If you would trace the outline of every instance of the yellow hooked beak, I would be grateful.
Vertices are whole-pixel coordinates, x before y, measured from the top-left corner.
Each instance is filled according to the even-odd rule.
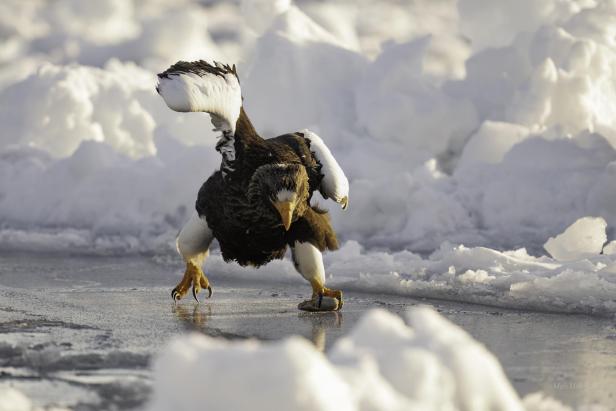
[[[280,214],[283,225],[286,231],[288,231],[292,222],[292,217],[295,206],[291,201],[287,201],[279,202],[277,201],[272,203]]]

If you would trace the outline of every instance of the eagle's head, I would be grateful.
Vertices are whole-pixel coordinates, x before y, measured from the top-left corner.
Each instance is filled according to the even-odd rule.
[[[259,204],[267,209],[273,207],[279,215],[281,225],[288,231],[293,221],[303,215],[308,207],[309,187],[308,176],[304,166],[297,164],[269,164],[260,167],[256,170],[251,179],[249,190],[249,196],[252,202]]]

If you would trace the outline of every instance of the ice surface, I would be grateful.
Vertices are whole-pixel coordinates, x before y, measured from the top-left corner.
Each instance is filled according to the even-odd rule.
[[[383,310],[372,310],[365,314],[349,335],[338,340],[325,356],[315,346],[298,337],[291,337],[278,342],[258,342],[254,340],[230,342],[196,334],[176,339],[163,352],[155,362],[155,393],[148,409],[154,411],[171,409],[190,410],[200,408],[205,400],[210,410],[247,409],[256,411],[275,409],[283,403],[286,410],[420,410],[424,411],[448,409],[453,410],[568,410],[558,402],[541,394],[530,395],[522,401],[512,388],[496,358],[481,344],[428,307],[412,308],[407,315],[408,326],[400,317]],[[207,387],[207,399],[198,387]]]
[[[149,367],[151,355],[157,354],[170,339],[188,331],[197,331],[212,336],[234,339],[256,338],[267,341],[278,340],[294,335],[304,336],[320,349],[331,349],[336,341],[350,333],[366,311],[378,306],[400,315],[417,304],[430,304],[441,314],[464,329],[488,347],[499,359],[512,384],[521,397],[539,390],[572,406],[596,403],[611,404],[616,361],[615,327],[611,318],[554,314],[496,308],[453,302],[389,295],[345,288],[345,306],[342,312],[307,313],[297,312],[297,303],[310,295],[310,287],[298,278],[290,264],[276,267],[269,276],[263,272],[243,273],[253,281],[240,281],[219,270],[223,263],[215,257],[208,271],[215,290],[213,298],[198,304],[186,299],[175,305],[170,301],[169,290],[175,282],[171,273],[178,269],[177,259],[164,264],[154,262],[151,257],[127,256],[68,256],[60,254],[3,253],[0,258],[0,372],[3,376],[0,386],[16,388],[29,397],[35,406],[61,406],[77,409],[132,409],[150,398],[152,372]],[[370,340],[364,340],[376,344],[377,337],[392,340],[383,330],[389,322],[376,321],[368,323],[367,328],[378,330]],[[477,271],[477,277],[495,276]],[[406,389],[414,387],[411,380]]]

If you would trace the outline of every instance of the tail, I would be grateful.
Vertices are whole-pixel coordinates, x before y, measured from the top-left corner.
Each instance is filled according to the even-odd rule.
[[[236,125],[242,106],[241,90],[235,65],[231,66],[215,62],[213,65],[205,61],[188,62],[179,61],[158,75],[159,81],[156,90],[162,96],[169,108],[175,111],[184,112],[206,112],[210,114],[216,130],[235,133]]]

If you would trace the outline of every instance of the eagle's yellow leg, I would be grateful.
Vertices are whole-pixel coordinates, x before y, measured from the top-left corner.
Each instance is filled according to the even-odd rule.
[[[176,301],[184,297],[192,284],[192,292],[194,297],[198,302],[197,295],[202,289],[207,289],[209,292],[208,299],[212,294],[212,289],[207,278],[200,267],[192,261],[188,261],[186,264],[186,271],[181,281],[172,291],[172,298]]]
[[[209,254],[208,250],[213,238],[213,233],[210,229],[205,218],[201,217],[195,212],[191,218],[185,225],[180,232],[176,241],[178,251],[186,263],[186,270],[183,279],[172,291],[172,298],[176,301],[184,297],[192,284],[192,292],[194,297],[198,302],[197,295],[202,289],[206,289],[210,292],[208,298],[211,297],[212,291],[208,278],[204,274],[201,267]]]
[[[333,290],[325,287],[325,273],[321,251],[314,245],[309,242],[304,242],[296,241],[292,248],[292,257],[296,269],[311,285],[313,291],[312,298],[299,304],[298,309],[306,311],[339,311],[343,304],[342,293],[340,290]]]

